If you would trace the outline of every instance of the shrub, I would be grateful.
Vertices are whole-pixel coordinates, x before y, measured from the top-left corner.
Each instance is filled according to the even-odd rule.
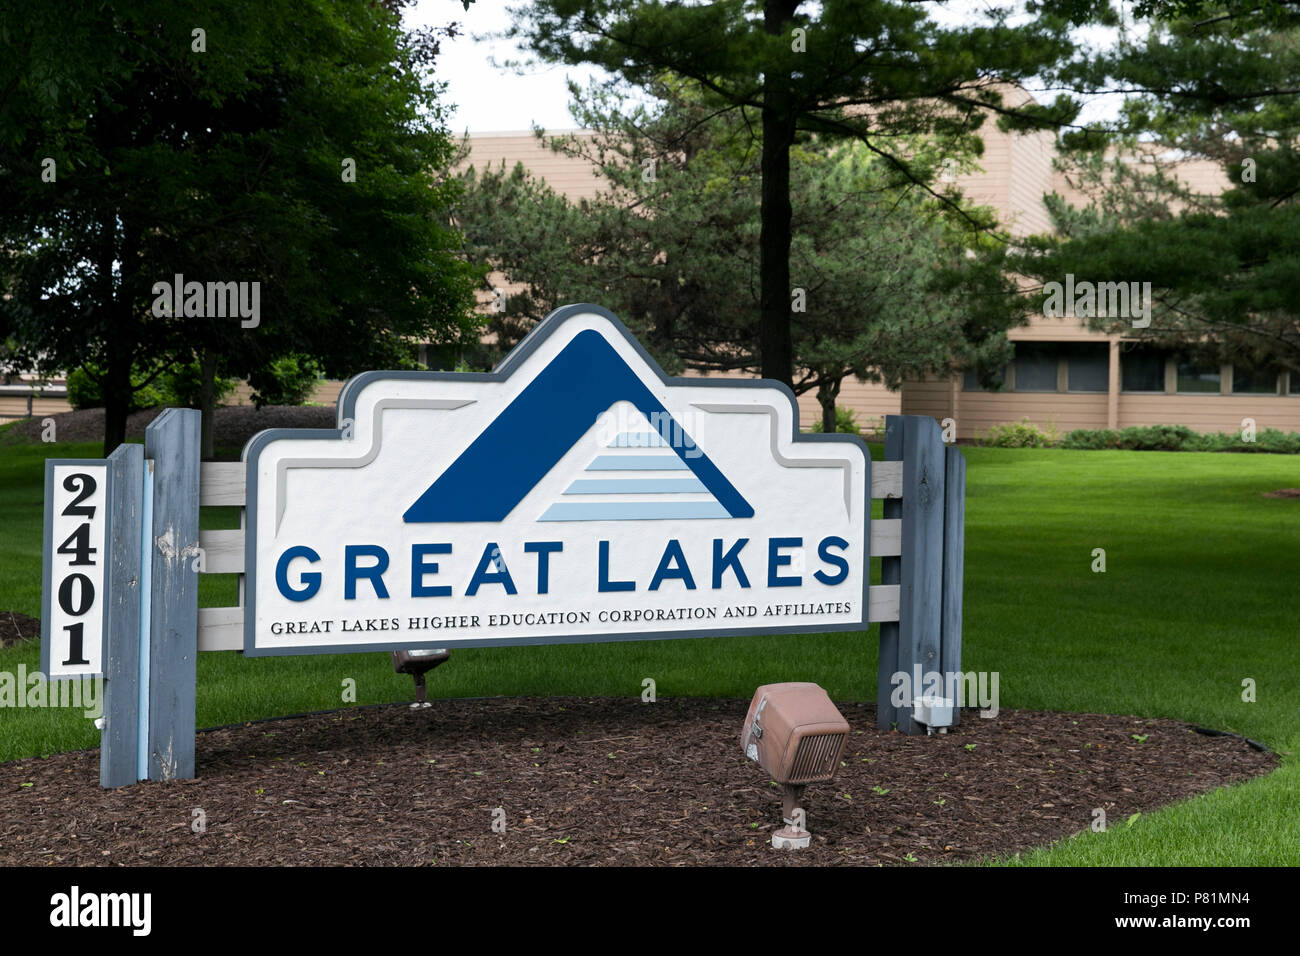
[[[1154,425],[1150,426],[1132,426],[1119,431],[1119,447],[1128,450],[1165,450],[1172,451],[1183,450],[1184,446],[1194,443],[1199,436],[1193,429],[1182,425]]]
[[[1300,433],[1287,434],[1272,428],[1259,431],[1252,442],[1244,442],[1240,433],[1198,433],[1185,426],[1156,425],[1127,428],[1119,432],[1108,429],[1091,430],[1083,429],[1071,431],[1061,443],[1061,447],[1069,449],[1110,449],[1223,452],[1300,454]]]
[[[321,372],[320,366],[311,358],[301,355],[287,355],[250,375],[248,381],[253,391],[253,402],[259,409],[267,405],[302,405],[310,398]]]
[[[69,403],[74,409],[103,408],[105,403],[102,389],[97,379],[103,375],[101,368],[92,364],[88,364],[71,372],[66,381]],[[156,382],[134,390],[127,410],[131,412],[164,404],[166,400],[162,390],[156,386]],[[133,383],[141,381],[146,377],[133,370],[132,379]]]
[[[861,437],[861,430],[856,421],[854,412],[850,408],[843,406],[836,406],[835,412],[836,424],[835,432],[852,434]],[[820,418],[815,421],[812,432],[819,433],[823,431],[823,424]]]
[[[1285,433],[1277,429],[1269,428],[1258,432],[1253,442],[1243,442],[1240,433],[1222,436],[1229,440],[1229,445],[1221,450],[1231,451],[1296,454],[1300,452],[1300,433]]]
[[[1236,446],[1241,444],[1239,435],[1219,433],[1208,433],[1204,434],[1198,434],[1186,440],[1180,449],[1184,451],[1194,451],[1217,452],[1239,450]]]
[[[198,360],[177,366],[155,378],[148,386],[134,392],[130,405],[131,412],[161,405],[199,408],[201,400],[201,369]],[[73,408],[78,409],[104,407],[102,390],[96,378],[103,374],[98,366],[88,364],[70,373],[67,379],[68,399]],[[218,403],[235,388],[236,380],[218,376],[215,381],[215,399]],[[136,383],[147,377],[138,369],[134,369],[132,377]]]
[[[159,383],[164,402],[168,405],[195,408],[201,407],[202,388],[201,381],[201,364],[197,359],[185,364],[177,366],[160,376]],[[214,404],[217,404],[235,388],[236,380],[218,375],[214,383]]]
[[[1068,433],[1060,443],[1061,448],[1071,449],[1097,450],[1119,448],[1119,432],[1112,429],[1077,429]]]
[[[93,381],[90,375],[84,368],[78,368],[66,376],[67,397],[70,405],[77,410],[103,406],[102,392],[97,382]]]
[[[1045,431],[1040,429],[1026,418],[1019,422],[994,425],[982,440],[982,444],[993,447],[1012,448],[1031,447],[1036,448],[1051,447],[1056,443],[1055,428],[1051,427]]]

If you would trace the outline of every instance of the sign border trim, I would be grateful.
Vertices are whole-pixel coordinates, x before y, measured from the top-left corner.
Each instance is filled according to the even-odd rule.
[[[244,618],[243,655],[250,657],[376,652],[447,647],[499,647],[740,636],[766,634],[806,634],[864,631],[870,626],[869,611],[870,573],[871,476],[872,460],[868,445],[860,436],[845,434],[807,434],[799,432],[799,410],[794,392],[782,382],[769,379],[737,379],[670,377],[616,315],[599,305],[580,303],[560,307],[546,316],[489,372],[404,371],[366,371],[350,378],[339,393],[335,429],[280,428],[261,431],[248,440],[241,455],[246,468]],[[256,647],[256,571],[258,484],[258,462],[261,451],[273,441],[288,439],[339,440],[344,436],[343,422],[354,417],[356,399],[363,388],[377,381],[389,380],[505,382],[533,352],[572,317],[592,313],[608,321],[665,386],[762,388],[782,392],[791,405],[794,427],[792,442],[852,444],[860,450],[864,459],[863,548],[863,576],[859,621],[825,625],[753,626],[696,631],[690,630],[504,638],[473,638],[448,642],[413,640],[341,645],[308,645],[272,648]]]

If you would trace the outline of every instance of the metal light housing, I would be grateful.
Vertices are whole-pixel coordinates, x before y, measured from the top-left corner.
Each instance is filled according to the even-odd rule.
[[[806,815],[799,805],[805,787],[810,783],[830,781],[840,765],[850,727],[819,684],[804,682],[790,682],[759,686],[752,699],[741,734],[741,746],[746,756],[758,763],[783,790],[783,820],[787,826],[775,832],[772,838],[773,847],[802,848],[809,845],[810,835],[804,827]]]
[[[427,672],[449,659],[449,649],[413,649],[411,650],[397,650],[390,652],[395,672],[411,674],[415,681],[416,700],[411,706],[412,710],[432,706],[427,699],[425,676]]]
[[[947,728],[953,726],[955,721],[954,699],[929,695],[914,698],[912,704],[912,719],[926,727],[927,735],[933,734],[936,730],[942,734],[947,733]]]

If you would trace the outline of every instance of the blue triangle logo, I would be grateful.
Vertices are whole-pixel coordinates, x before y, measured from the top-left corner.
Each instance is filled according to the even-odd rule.
[[[755,514],[751,505],[682,429],[604,337],[593,329],[580,332],[535,378],[403,514],[405,523],[501,522],[609,408],[619,401],[630,402],[648,422],[658,422],[660,430],[619,435],[588,467],[586,472],[566,489],[565,496],[611,495],[607,501],[557,501],[539,519],[557,521],[747,518]],[[686,491],[708,494],[713,500],[682,500],[674,496]],[[655,477],[629,477],[617,474],[655,472]],[[664,442],[669,426],[674,440]],[[635,495],[637,500],[622,500],[623,495]]]

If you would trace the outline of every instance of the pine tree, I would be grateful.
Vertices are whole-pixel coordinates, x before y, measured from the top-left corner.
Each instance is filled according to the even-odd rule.
[[[758,347],[764,376],[792,384],[794,367],[791,256],[794,211],[791,200],[791,155],[801,131],[855,140],[886,162],[892,179],[931,188],[937,169],[909,155],[901,143],[910,137],[967,138],[975,150],[978,128],[989,114],[1017,128],[1053,128],[1077,115],[1077,103],[1063,95],[1050,106],[1008,104],[999,85],[1049,78],[1076,58],[1071,26],[1114,17],[1101,0],[1046,0],[1032,4],[1035,18],[1012,25],[1008,9],[994,9],[977,25],[940,27],[919,4],[895,0],[722,0],[707,4],[664,3],[657,0],[536,0],[517,12],[510,32],[544,60],[598,65],[635,87],[645,87],[666,72],[696,83],[715,111],[737,111],[753,126],[761,150],[760,290]]]

